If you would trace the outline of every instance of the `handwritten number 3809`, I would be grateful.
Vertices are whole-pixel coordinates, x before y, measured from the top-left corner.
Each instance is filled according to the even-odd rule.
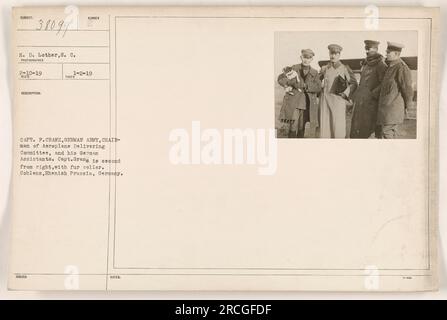
[[[61,20],[57,21],[53,19],[50,19],[46,20],[40,19],[38,22],[39,24],[37,28],[38,31],[57,31],[56,35],[62,34],[62,37],[64,37],[67,31],[70,24],[70,22],[65,22],[67,21]]]

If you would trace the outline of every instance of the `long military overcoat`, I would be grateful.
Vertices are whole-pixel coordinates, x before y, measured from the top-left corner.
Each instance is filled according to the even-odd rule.
[[[278,78],[278,83],[283,87],[292,86],[294,95],[285,94],[282,107],[280,113],[280,119],[284,119],[291,120],[292,115],[295,108],[306,110],[308,110],[308,115],[305,120],[310,122],[311,127],[319,127],[319,104],[318,95],[321,90],[321,81],[317,70],[311,67],[309,68],[307,73],[304,72],[302,64],[297,64],[292,66],[292,69],[296,71],[298,75],[299,82],[297,83],[292,80],[289,80],[284,73],[280,74]]]
[[[323,91],[320,98],[321,118],[321,138],[346,138],[346,108],[347,100],[338,94],[334,92],[334,87],[338,78],[345,79],[347,86],[343,93],[346,97],[350,97],[355,91],[357,87],[357,81],[354,74],[350,68],[340,62],[334,64],[330,62],[327,66],[323,66],[320,72],[320,76],[323,80]]]
[[[353,117],[352,115],[350,137],[353,138],[368,138],[375,130],[377,119],[378,105],[378,101],[380,93],[380,88],[387,68],[382,55],[378,54],[377,55],[368,57],[362,61],[361,74],[359,85],[352,98],[354,104]]]
[[[411,72],[409,68],[401,59],[397,59],[388,63],[388,67],[386,71],[381,85],[378,108],[377,123],[379,125],[383,125],[402,124],[405,116],[405,109],[412,107],[414,92],[413,88]]]

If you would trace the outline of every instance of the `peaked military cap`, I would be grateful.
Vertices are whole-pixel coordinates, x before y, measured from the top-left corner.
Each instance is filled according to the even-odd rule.
[[[332,44],[328,45],[328,48],[330,52],[336,52],[338,53],[342,51],[343,49],[340,45],[336,44]]]
[[[307,57],[313,57],[315,55],[313,51],[310,49],[305,49],[301,50],[301,52],[302,56]]]
[[[399,43],[393,42],[387,42],[388,45],[387,50],[392,51],[396,51],[401,52],[404,47],[404,45]]]
[[[369,48],[378,48],[378,47],[380,43],[379,41],[371,40],[364,40],[365,46]]]

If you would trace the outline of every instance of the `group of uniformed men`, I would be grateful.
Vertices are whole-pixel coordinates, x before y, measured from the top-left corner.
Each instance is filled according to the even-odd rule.
[[[385,59],[378,51],[379,41],[365,40],[366,57],[361,63],[361,75],[358,83],[352,70],[340,61],[340,56],[343,49],[340,45],[332,44],[328,45],[330,62],[321,68],[320,73],[310,66],[315,53],[310,49],[302,49],[301,54],[301,63],[284,68],[278,79],[278,83],[284,88],[285,92],[279,118],[282,125],[288,133],[288,138],[303,138],[305,134],[306,123],[310,121],[309,132],[307,136],[317,138],[347,138],[346,117],[346,108],[353,105],[353,110],[349,138],[368,138],[372,136],[381,139],[390,139],[397,138],[399,134],[399,126],[403,124],[406,110],[412,107],[414,93],[410,69],[400,57],[403,47],[400,43],[388,42]]]

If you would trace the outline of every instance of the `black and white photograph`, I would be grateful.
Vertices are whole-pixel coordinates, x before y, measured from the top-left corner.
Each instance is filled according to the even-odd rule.
[[[224,5],[128,5],[99,1],[97,5],[50,5],[37,0],[35,6],[4,0],[4,38],[3,110],[9,123],[1,137],[8,142],[0,153],[10,165],[4,176],[3,210],[0,214],[0,298],[15,299],[146,298],[174,300],[172,305],[163,304],[163,319],[219,318],[253,316],[262,319],[285,319],[292,312],[268,302],[253,302],[252,298],[289,299],[329,298],[380,299],[447,297],[446,276],[447,234],[442,197],[443,159],[446,114],[444,50],[446,8],[411,5],[344,4],[339,6],[316,3]],[[178,302],[182,298],[203,298],[203,302]],[[219,304],[206,302],[226,296],[229,300]]]
[[[417,31],[397,31],[297,32],[275,32],[275,125],[277,138],[372,139],[415,139],[417,135],[417,51],[418,42]]]

